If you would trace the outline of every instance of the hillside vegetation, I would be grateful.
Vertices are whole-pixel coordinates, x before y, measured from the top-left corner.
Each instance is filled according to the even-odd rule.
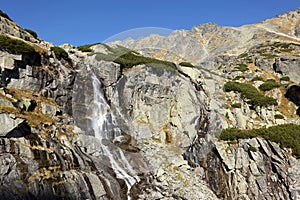
[[[291,148],[293,151],[293,155],[297,157],[298,158],[300,158],[300,125],[290,124],[283,124],[285,125],[280,125],[274,126],[267,128],[263,128],[248,130],[242,130],[234,128],[226,129],[225,129],[221,132],[220,139],[223,140],[231,140],[245,139],[257,137],[262,137],[273,142],[277,143],[281,145],[281,147],[287,148]]]

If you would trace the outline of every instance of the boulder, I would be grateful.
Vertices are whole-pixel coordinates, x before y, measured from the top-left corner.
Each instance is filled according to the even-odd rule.
[[[61,113],[61,111],[58,107],[45,102],[41,102],[41,109],[42,113],[51,117],[55,117],[56,116],[60,113]]]

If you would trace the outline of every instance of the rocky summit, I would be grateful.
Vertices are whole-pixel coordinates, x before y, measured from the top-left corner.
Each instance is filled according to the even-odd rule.
[[[0,198],[9,200],[38,199],[141,199],[195,200],[240,199],[248,200],[300,199],[300,84],[300,9],[254,24],[237,27],[224,27],[210,23],[196,26],[189,30],[177,30],[166,36],[153,35],[135,40],[130,39],[108,43],[91,44],[77,47],[67,44],[58,47],[39,38],[34,31],[21,28],[4,13],[0,14]]]

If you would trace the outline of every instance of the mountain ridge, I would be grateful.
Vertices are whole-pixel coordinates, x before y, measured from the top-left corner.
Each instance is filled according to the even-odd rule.
[[[136,41],[132,40],[128,41],[118,41],[114,43],[136,50],[142,50],[146,48],[150,48],[163,51],[164,50],[187,60],[195,64],[199,64],[206,59],[205,55],[203,59],[202,54],[207,54],[207,52],[214,54],[213,48],[210,50],[207,45],[217,48],[222,48],[218,51],[224,52],[228,50],[220,47],[228,45],[234,47],[234,49],[229,49],[228,55],[232,54],[237,55],[242,53],[247,50],[247,46],[252,46],[254,45],[246,41],[253,40],[257,44],[264,42],[259,40],[259,37],[267,37],[263,40],[269,39],[273,41],[280,41],[280,38],[289,36],[291,38],[285,38],[282,40],[290,40],[298,43],[300,42],[299,38],[292,38],[296,35],[292,35],[297,31],[296,27],[299,27],[299,9],[293,11],[280,15],[280,17],[274,18],[250,25],[244,25],[239,27],[221,26],[213,23],[209,23],[195,26],[190,30],[176,30],[167,37],[152,36],[143,38]],[[283,27],[279,29],[279,25],[283,23],[282,19],[285,23],[287,20],[291,26]],[[164,58],[165,53],[159,52],[154,54],[154,57]],[[229,41],[222,41],[218,44],[217,38],[221,38],[225,38]],[[283,30],[282,34],[288,34],[293,33],[290,35],[277,35],[278,30]],[[192,52],[189,48],[197,48],[197,52]],[[186,51],[188,53],[180,55],[182,51]],[[171,56],[170,60],[177,60]],[[274,30],[267,31],[267,28],[271,30],[273,26]],[[173,47],[172,44],[176,44],[177,48]],[[241,38],[241,40],[235,40],[235,38]],[[233,45],[231,43],[233,42],[238,44]],[[239,46],[239,44],[243,44],[245,46]],[[185,46],[190,45],[187,49]],[[267,34],[271,36],[264,36]],[[214,53],[218,55],[218,52]],[[151,55],[151,53],[146,55]]]
[[[236,28],[207,24],[196,26],[191,30],[177,30],[167,37],[152,36],[135,41],[131,40],[119,47],[121,43],[88,45],[77,47],[67,44],[56,47],[49,42],[38,39],[5,17],[0,16],[0,32],[5,41],[12,41],[10,46],[0,44],[0,196],[6,199],[136,199],[227,199],[287,199],[298,200],[300,196],[300,145],[300,122],[299,114],[300,90],[297,82],[300,77],[300,46],[294,37],[298,38],[298,22],[300,17],[298,9],[258,24]],[[292,26],[280,27],[292,18]]]

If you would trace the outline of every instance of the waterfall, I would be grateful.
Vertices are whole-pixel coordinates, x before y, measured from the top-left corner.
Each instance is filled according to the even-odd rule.
[[[101,88],[101,83],[97,77],[92,71],[88,65],[87,69],[91,72],[92,85],[93,93],[93,103],[92,124],[92,128],[95,134],[95,137],[101,141],[101,148],[104,155],[108,157],[111,165],[117,177],[118,178],[124,180],[126,184],[127,188],[127,196],[129,200],[130,198],[129,194],[131,187],[140,179],[136,176],[133,176],[134,172],[130,164],[126,158],[122,150],[119,148],[113,145],[110,146],[103,144],[103,141],[112,141],[112,139],[121,135],[121,131],[118,127],[117,123],[113,114],[111,111],[110,107],[106,101],[104,97],[103,92]]]

